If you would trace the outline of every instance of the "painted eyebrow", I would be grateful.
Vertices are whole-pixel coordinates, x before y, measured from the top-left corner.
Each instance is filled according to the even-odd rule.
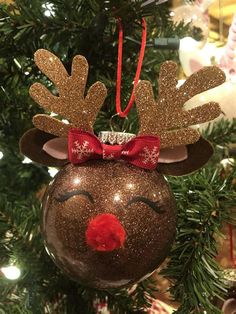
[[[158,203],[158,201],[152,201],[149,199],[145,197],[141,196],[137,196],[133,197],[131,200],[130,199],[126,205],[126,207],[134,203],[138,202],[142,202],[146,204],[158,213],[164,213],[164,210],[161,209]]]
[[[94,201],[93,197],[88,191],[84,190],[74,190],[72,191],[66,192],[62,194],[55,198],[57,201],[62,202],[63,202],[76,195],[83,195],[87,197],[91,203],[94,203]]]

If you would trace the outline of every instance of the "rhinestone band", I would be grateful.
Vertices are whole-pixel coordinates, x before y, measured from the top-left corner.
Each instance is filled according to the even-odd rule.
[[[137,136],[136,135],[131,133],[117,132],[107,131],[103,131],[99,133],[99,137],[102,143],[107,143],[112,145],[116,144],[121,145],[126,143],[133,138]]]

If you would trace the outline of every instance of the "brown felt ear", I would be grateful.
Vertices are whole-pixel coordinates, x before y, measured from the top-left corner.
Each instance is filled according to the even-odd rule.
[[[29,158],[33,161],[47,166],[57,167],[61,167],[65,165],[68,161],[66,160],[62,160],[56,159],[52,157],[43,150],[43,145],[50,140],[54,138],[55,138],[55,136],[35,128],[28,130],[22,137],[19,144],[21,153],[28,157]]]
[[[187,145],[188,154],[188,158],[185,160],[178,162],[171,163],[167,164],[163,163],[158,163],[157,170],[159,172],[166,175],[179,176],[188,174],[199,169],[205,165],[213,154],[213,148],[210,143],[203,138],[201,137],[197,142],[193,144]]]

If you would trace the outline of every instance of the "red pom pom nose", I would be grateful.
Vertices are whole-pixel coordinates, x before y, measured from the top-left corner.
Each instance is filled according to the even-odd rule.
[[[112,251],[122,247],[125,241],[126,237],[126,233],[122,225],[116,216],[112,214],[106,213],[108,214],[101,214],[90,220],[86,232],[86,241],[89,246],[98,251]]]

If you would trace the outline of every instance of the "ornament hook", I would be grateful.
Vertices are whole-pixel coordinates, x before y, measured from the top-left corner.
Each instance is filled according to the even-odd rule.
[[[117,113],[115,114],[111,117],[109,121],[109,125],[111,130],[111,132],[121,132],[126,133],[129,122],[129,120],[127,116],[123,118],[124,120],[123,124],[120,130],[118,123],[115,123],[114,119],[115,117],[119,117],[120,119],[120,115],[121,114]]]

